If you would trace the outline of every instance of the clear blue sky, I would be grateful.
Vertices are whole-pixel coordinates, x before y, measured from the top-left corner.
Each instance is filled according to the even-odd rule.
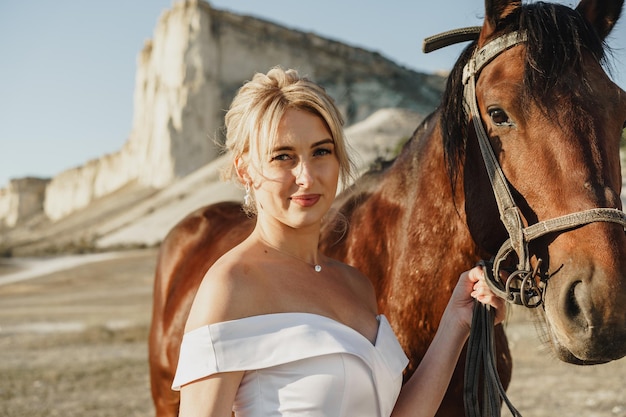
[[[9,178],[29,176],[51,177],[66,169],[80,165],[90,159],[119,150],[130,134],[136,58],[145,41],[151,38],[161,12],[171,7],[173,0],[0,0],[0,188],[8,183]],[[412,0],[319,0],[304,2],[289,0],[210,0],[213,7],[256,16],[293,28],[303,30],[378,52],[398,63],[419,71],[430,72],[451,67],[462,47],[456,46],[426,55],[421,52],[421,44],[424,37],[449,29],[480,24],[483,13],[483,0],[439,0],[431,2]],[[626,89],[626,13],[609,42],[616,50],[615,74],[617,83]],[[560,1],[571,6],[577,1]]]

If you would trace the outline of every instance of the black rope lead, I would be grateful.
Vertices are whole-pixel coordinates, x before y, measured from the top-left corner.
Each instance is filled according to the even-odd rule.
[[[522,417],[521,413],[515,408],[508,398],[500,380],[495,359],[495,348],[494,327],[495,313],[491,306],[476,301],[474,308],[470,334],[468,344],[467,355],[465,369],[464,398],[465,413],[467,417],[501,417],[501,401],[504,401],[514,417]],[[481,377],[482,381],[483,395],[482,410],[478,400]]]

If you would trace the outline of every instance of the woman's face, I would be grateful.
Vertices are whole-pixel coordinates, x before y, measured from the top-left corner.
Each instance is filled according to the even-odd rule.
[[[274,146],[269,157],[262,161],[262,174],[254,171],[249,173],[254,187],[258,214],[258,220],[276,220],[289,227],[298,228],[318,224],[329,209],[336,195],[339,173],[339,163],[335,153],[334,141],[322,118],[312,113],[297,109],[288,109],[280,121]]]

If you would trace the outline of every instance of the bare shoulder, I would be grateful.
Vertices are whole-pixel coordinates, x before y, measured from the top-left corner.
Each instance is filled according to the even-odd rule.
[[[375,312],[377,309],[377,305],[375,289],[370,279],[356,268],[344,263],[338,261],[334,261],[341,270],[346,283],[357,298]]]
[[[258,300],[262,300],[261,287],[259,278],[261,274],[253,257],[246,256],[245,250],[235,248],[216,261],[214,265],[207,271],[198,289],[187,322],[185,332],[209,324],[231,320],[256,314],[260,308]]]

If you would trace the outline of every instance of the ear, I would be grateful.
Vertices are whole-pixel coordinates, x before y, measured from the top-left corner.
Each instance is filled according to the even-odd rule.
[[[242,184],[251,183],[251,179],[248,172],[248,165],[246,161],[245,161],[243,157],[237,157],[233,162],[237,176],[239,180]]]
[[[485,43],[497,29],[501,21],[510,15],[522,5],[522,0],[485,0],[485,18],[481,32],[479,43],[481,45]]]
[[[596,30],[600,38],[604,40],[609,34],[615,25],[621,14],[624,0],[582,0],[576,8],[576,9]]]

